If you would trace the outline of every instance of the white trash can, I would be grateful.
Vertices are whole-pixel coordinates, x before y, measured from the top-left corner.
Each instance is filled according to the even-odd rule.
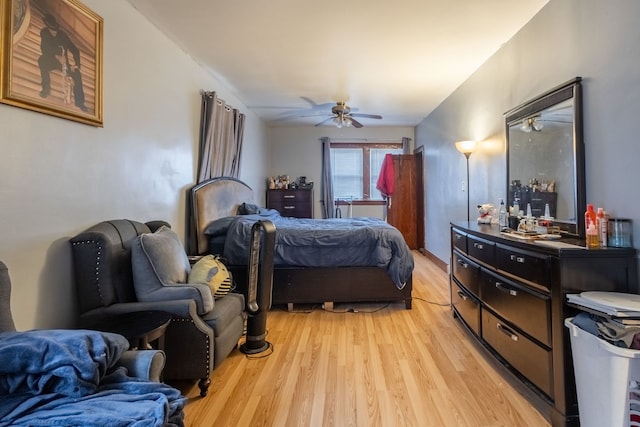
[[[573,318],[567,318],[564,325],[569,328],[578,402],[580,427],[640,427],[640,350],[636,350],[617,347],[598,337],[578,327],[572,322]]]

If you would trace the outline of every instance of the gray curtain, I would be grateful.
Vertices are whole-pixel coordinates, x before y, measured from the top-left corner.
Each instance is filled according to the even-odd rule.
[[[334,202],[331,167],[330,146],[330,138],[326,137],[321,138],[322,144],[322,176],[321,180],[322,206],[322,210],[323,218],[331,218],[335,217]]]
[[[197,184],[212,178],[224,176],[238,178],[239,174],[241,153],[245,119],[245,115],[229,106],[213,92],[201,91],[202,102],[201,106],[200,139],[198,159]],[[198,255],[195,236],[196,230],[190,191],[187,189],[186,219],[187,233],[186,246],[190,255]]]
[[[406,137],[402,137],[402,141],[403,149],[404,154],[411,154],[410,150],[410,146],[411,138]]]
[[[223,176],[238,177],[239,173],[245,115],[229,106],[213,92],[201,91],[202,100],[199,155],[197,183],[201,182],[211,178]]]

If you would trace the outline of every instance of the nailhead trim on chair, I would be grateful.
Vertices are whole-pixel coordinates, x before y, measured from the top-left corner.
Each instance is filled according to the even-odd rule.
[[[206,345],[206,358],[205,371],[207,372],[207,376],[210,375],[211,371],[209,367],[211,366],[210,359],[211,361],[211,357],[209,349],[210,349],[210,339],[208,335],[203,333],[205,337],[207,342]],[[190,318],[173,318],[172,317],[171,322],[187,322],[194,323],[194,320]]]
[[[98,244],[93,240],[89,240],[85,241],[75,242],[71,245],[90,244],[97,245],[98,250],[97,251],[95,270],[95,282],[100,299],[102,304],[104,305],[104,300],[103,295],[101,291],[99,271],[100,264],[102,251],[102,246]]]

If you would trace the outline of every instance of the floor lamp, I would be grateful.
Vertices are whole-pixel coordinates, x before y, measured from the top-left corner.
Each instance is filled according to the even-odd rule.
[[[469,157],[474,151],[476,147],[476,141],[459,141],[455,143],[456,149],[463,154],[466,158],[466,173],[467,183],[466,187],[467,195],[467,221],[470,222],[470,203],[469,180]]]

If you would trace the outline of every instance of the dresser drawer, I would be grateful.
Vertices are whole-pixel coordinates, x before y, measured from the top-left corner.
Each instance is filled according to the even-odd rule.
[[[468,235],[467,238],[467,253],[471,256],[481,261],[486,263],[491,266],[495,266],[495,243],[474,236]]]
[[[461,317],[465,324],[477,334],[480,335],[480,306],[478,301],[464,289],[459,286],[453,279],[451,282],[451,303],[460,317]]]
[[[286,217],[309,218],[313,218],[313,201],[312,190],[296,189],[277,189],[275,190],[267,190],[267,208],[277,210],[281,215]]]
[[[497,244],[497,268],[534,283],[549,289],[550,277],[549,259],[547,256],[539,255],[529,252],[515,249]]]
[[[515,282],[483,270],[480,274],[480,293],[482,301],[494,311],[507,320],[516,325],[523,331],[547,346],[551,347],[550,308],[550,296],[535,291],[526,285]]]
[[[480,269],[479,265],[458,252],[454,249],[452,256],[452,274],[458,281],[461,284],[468,290],[478,297],[479,294],[479,279]]]
[[[453,247],[457,248],[464,253],[467,253],[467,234],[463,233],[456,229],[452,228],[451,231],[451,240]]]
[[[305,203],[311,201],[311,190],[301,190],[297,189],[293,190],[294,189],[290,190],[268,190],[268,197],[271,202],[282,202],[286,203],[305,202]]]
[[[487,343],[503,357],[512,367],[525,376],[528,380],[553,399],[553,381],[552,352],[530,340],[510,325],[487,310],[482,309],[482,336]]]

